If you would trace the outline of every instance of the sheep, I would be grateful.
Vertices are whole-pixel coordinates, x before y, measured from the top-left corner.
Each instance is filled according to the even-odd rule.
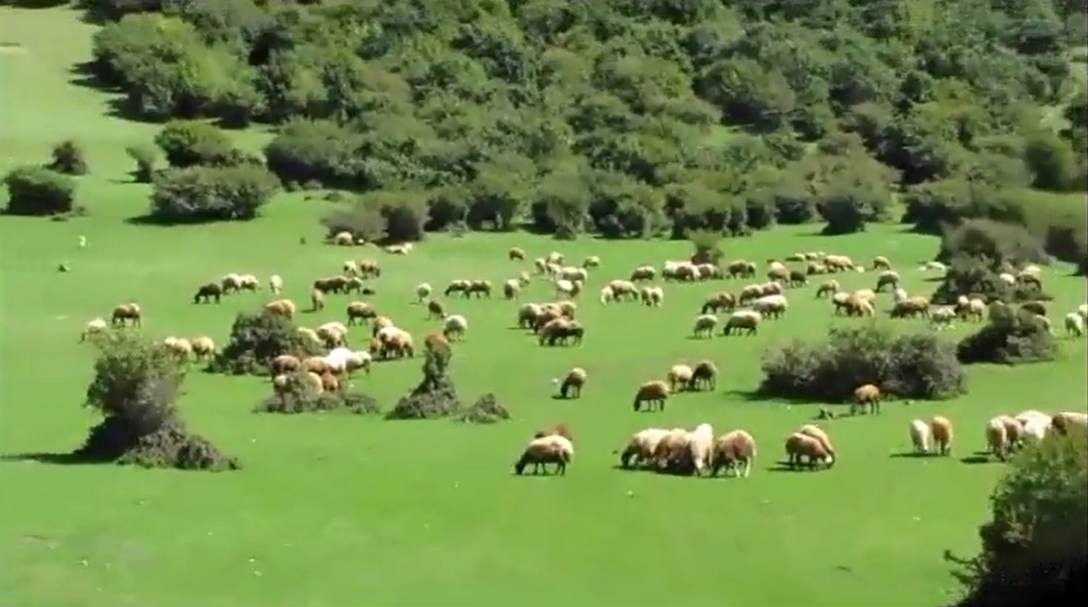
[[[467,321],[463,316],[454,314],[446,317],[443,322],[443,333],[448,340],[456,340],[463,339],[467,328]]]
[[[696,475],[701,475],[711,467],[713,455],[715,439],[712,426],[707,423],[699,424],[688,436],[688,446],[691,452],[691,458],[694,465]]]
[[[587,379],[587,374],[585,370],[579,367],[575,367],[568,372],[560,384],[559,393],[560,398],[564,399],[571,398],[580,398],[582,390]]]
[[[751,303],[751,309],[765,317],[776,319],[784,315],[788,308],[788,302],[784,295],[769,295],[759,298]]]
[[[778,262],[774,262],[769,268],[767,272],[767,277],[769,281],[782,282],[788,282],[790,277],[789,270],[783,266]]]
[[[893,292],[893,304],[897,304],[908,299],[909,298],[908,294],[906,290],[900,287],[901,288],[896,288]]]
[[[670,392],[676,392],[685,388],[689,387],[693,377],[693,370],[688,365],[678,364],[671,367],[667,374],[666,379],[668,381]]]
[[[191,339],[190,342],[193,354],[197,360],[203,360],[212,357],[216,354],[216,346],[214,342],[210,337],[202,336]]]
[[[1088,415],[1082,412],[1062,412],[1054,415],[1051,419],[1051,425],[1059,434],[1066,435],[1072,432],[1084,433],[1088,428]]]
[[[834,460],[833,456],[829,454],[818,439],[799,433],[793,433],[786,439],[785,446],[787,457],[787,465],[792,469],[802,465],[806,465],[813,470],[818,464],[823,464],[828,468],[832,467]]]
[[[337,377],[331,373],[327,372],[320,375],[319,378],[321,385],[322,391],[326,393],[331,393],[340,392],[341,384]]]
[[[880,413],[880,405],[882,397],[880,389],[876,386],[872,384],[865,384],[855,389],[854,394],[854,402],[851,407],[851,415],[859,411],[864,413],[866,405],[870,414],[876,413]]]
[[[828,435],[820,428],[814,424],[806,424],[799,429],[798,433],[811,437],[819,441],[825,451],[833,458],[835,457],[835,451]]]
[[[808,285],[808,278],[805,273],[797,270],[791,270],[789,273],[788,281],[787,283],[789,287],[794,288],[802,287]]]
[[[588,272],[585,268],[577,267],[564,267],[559,270],[558,279],[565,280],[572,282],[578,282],[585,283],[588,279]]]
[[[688,388],[694,391],[698,391],[704,388],[711,390],[716,389],[716,382],[718,374],[718,369],[714,362],[709,360],[702,360],[693,368],[691,377]]]
[[[313,373],[319,376],[329,371],[329,365],[323,356],[310,356],[301,360],[301,364],[300,367],[302,371]]]
[[[163,345],[179,358],[184,361],[188,361],[192,355],[193,351],[190,341],[184,338],[171,337],[163,339]]]
[[[223,294],[229,294],[240,289],[240,278],[238,274],[231,273],[224,276],[220,279],[220,283]]]
[[[942,306],[937,308],[931,313],[930,318],[931,324],[935,329],[940,330],[951,328],[953,321],[956,317],[954,308],[946,306]]]
[[[1007,443],[1007,431],[1005,423],[1000,416],[988,421],[985,428],[985,434],[988,451],[1002,461],[1007,457],[1008,444]]]
[[[637,391],[633,404],[633,408],[635,412],[639,411],[644,403],[648,405],[648,410],[652,412],[655,408],[660,411],[664,411],[670,392],[669,386],[664,381],[658,380],[654,380],[642,384]]]
[[[564,423],[560,422],[549,427],[544,430],[536,432],[533,437],[534,439],[543,438],[549,436],[559,436],[565,438],[573,444],[573,436],[568,426]]]
[[[372,357],[368,352],[362,351],[353,351],[348,348],[342,347],[337,347],[324,356],[326,363],[330,371],[350,375],[356,371],[362,369],[368,374],[371,372]]]
[[[875,292],[882,292],[885,287],[889,287],[893,290],[899,286],[900,279],[898,273],[891,270],[886,270],[879,275],[875,289]]]
[[[600,303],[605,304],[610,303],[616,300],[616,294],[614,290],[611,285],[606,285],[600,289],[599,299]]]
[[[324,391],[325,382],[320,374],[312,372],[305,372],[303,377],[309,392],[315,395],[321,395]]]
[[[347,339],[348,330],[345,325],[338,322],[327,322],[318,327],[315,332],[321,342],[328,347],[336,347],[344,345]]]
[[[532,303],[525,303],[518,309],[517,318],[517,327],[523,329],[528,328],[532,328],[536,320],[542,313],[540,305]]]
[[[557,279],[555,282],[555,297],[572,298],[577,296],[581,289],[581,283],[578,281],[572,281],[565,279]]]
[[[274,357],[270,362],[270,370],[273,375],[276,376],[299,371],[301,368],[301,361],[296,357],[288,354],[285,354]]]
[[[840,286],[838,281],[832,279],[821,283],[816,292],[816,298],[820,298],[825,296],[829,296],[840,291]]]
[[[1005,425],[1007,446],[1010,451],[1020,448],[1022,446],[1024,437],[1024,428],[1020,421],[1013,417],[1006,415],[1002,415],[997,418]]]
[[[242,290],[254,292],[260,290],[260,280],[255,276],[250,274],[238,275],[238,286],[240,290]]]
[[[294,302],[289,299],[280,299],[268,303],[263,307],[266,313],[282,316],[288,319],[292,319],[297,312],[297,308]]]
[[[540,329],[539,336],[539,344],[542,345],[554,346],[558,343],[564,345],[571,343],[574,345],[581,345],[585,330],[577,321],[573,321],[565,318],[555,318]]]
[[[894,304],[890,314],[892,318],[912,318],[920,315],[924,317],[929,316],[929,302],[927,298],[920,297],[908,297]]]
[[[891,264],[887,258],[883,256],[877,256],[873,258],[871,265],[872,270],[891,270],[892,268]]]
[[[736,302],[740,305],[745,305],[763,296],[764,292],[763,285],[749,285],[744,287],[736,298]]]
[[[824,262],[830,272],[837,272],[856,269],[853,262],[848,256],[834,255],[828,255],[824,258]]]
[[[320,292],[323,294],[331,294],[340,293],[344,291],[348,288],[350,277],[341,275],[316,279],[312,282],[312,289]]]
[[[692,457],[693,453],[690,445],[691,433],[682,428],[674,428],[666,433],[657,444],[653,454],[653,462],[656,469],[677,474],[689,474],[695,471],[695,466]]]
[[[757,335],[758,327],[762,319],[762,315],[758,312],[754,310],[740,310],[733,313],[727,320],[723,329],[722,334],[727,336],[736,332],[745,331],[747,335]]]
[[[924,421],[917,419],[910,421],[909,428],[909,432],[914,454],[929,454],[931,447],[931,440],[932,438],[930,425]]]
[[[323,345],[321,340],[313,329],[306,327],[298,327],[297,332],[303,339],[305,341],[316,348],[318,348]]]
[[[392,331],[383,334],[384,338],[379,337],[381,345],[381,355],[386,358],[391,355],[397,358],[405,357],[410,358],[414,357],[414,346],[411,334],[396,327],[386,327]]]
[[[583,260],[582,267],[586,269],[590,269],[599,267],[601,262],[599,256],[592,255],[588,256]]]
[[[272,294],[277,295],[283,292],[283,279],[278,275],[272,275],[269,279],[269,289]]]
[[[81,333],[79,343],[82,343],[95,336],[105,334],[109,328],[105,320],[101,318],[95,318],[86,323],[82,332]]]
[[[660,287],[644,287],[641,292],[641,299],[644,305],[652,307],[659,307],[662,305],[664,297],[664,290]]]
[[[521,284],[518,279],[508,279],[503,284],[503,295],[506,300],[513,300],[517,298],[521,289]]]
[[[415,289],[416,302],[421,304],[432,296],[433,288],[429,283],[422,283],[417,285]]]
[[[400,244],[392,244],[384,247],[385,252],[394,255],[405,255],[411,252],[413,248],[412,243],[402,243]]]
[[[329,238],[329,243],[339,246],[350,246],[355,244],[355,239],[352,233],[347,231],[342,231],[334,234]]]
[[[1066,315],[1064,321],[1065,329],[1067,336],[1071,336],[1080,337],[1084,335],[1085,327],[1084,319],[1077,313],[1073,312]]]
[[[521,475],[529,464],[533,464],[533,473],[537,474],[542,468],[546,476],[548,473],[547,464],[551,463],[556,464],[556,474],[565,475],[567,465],[572,461],[574,454],[573,444],[564,437],[556,435],[550,435],[539,438],[534,438],[529,444],[521,456],[514,464],[514,470],[516,474]]]
[[[511,247],[508,252],[508,259],[512,261],[523,261],[526,255],[524,250],[519,247]]]
[[[1081,304],[1076,311],[1077,314],[1087,321],[1088,321],[1088,304]]]
[[[634,282],[647,281],[651,281],[655,279],[658,271],[652,266],[645,265],[637,267],[633,270],[628,281]]]
[[[627,468],[631,466],[641,466],[653,460],[656,451],[663,438],[669,434],[669,430],[658,428],[647,428],[636,433],[632,436],[627,445],[620,455],[620,463],[622,467]]]
[[[950,420],[942,416],[935,416],[930,419],[929,427],[934,447],[940,455],[945,456],[950,455],[954,436],[954,428]]]
[[[130,322],[132,326],[138,327],[142,326],[142,311],[139,305],[135,303],[129,303],[116,306],[113,311],[111,317],[111,324],[114,326],[125,326],[126,322]]]
[[[748,478],[756,456],[756,444],[754,438],[747,432],[743,430],[734,430],[719,437],[715,442],[712,457],[711,476],[715,476],[723,467],[727,475],[732,474],[740,478]]]
[[[322,291],[318,289],[313,289],[310,294],[311,306],[310,310],[313,312],[317,312],[323,310],[325,303],[324,295]]]
[[[377,317],[377,312],[370,303],[359,301],[353,301],[346,307],[347,325],[350,326],[360,324],[366,324],[368,321]]]
[[[216,304],[220,303],[223,292],[221,284],[216,282],[210,282],[199,287],[193,298],[193,304],[206,303],[210,303],[213,299]]]
[[[722,291],[712,295],[706,300],[701,308],[700,313],[703,315],[713,314],[723,310],[730,312],[735,310],[737,303],[737,298],[729,292]]]
[[[693,327],[693,337],[698,338],[708,338],[712,337],[714,329],[717,327],[718,319],[714,314],[702,314],[696,317]]]

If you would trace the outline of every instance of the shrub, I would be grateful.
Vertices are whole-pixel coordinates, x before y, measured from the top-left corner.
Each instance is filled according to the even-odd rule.
[[[60,174],[77,176],[86,174],[90,171],[82,149],[78,143],[72,140],[66,140],[53,147],[51,155],[51,161],[47,168]]]
[[[507,409],[500,404],[494,394],[488,393],[481,397],[472,405],[456,412],[455,420],[460,422],[480,424],[489,424],[512,419]]]
[[[254,412],[265,413],[296,414],[310,412],[344,412],[358,414],[377,414],[382,412],[376,400],[368,395],[343,389],[337,392],[314,393],[298,372],[289,376],[289,392],[273,395],[260,401],[254,408]]]
[[[691,232],[687,235],[694,247],[694,253],[690,259],[691,263],[700,264],[706,263],[718,265],[725,255],[721,245],[721,235],[715,232],[699,230]]]
[[[965,393],[965,376],[952,345],[942,341],[932,334],[895,335],[883,328],[870,326],[859,328],[832,328],[824,342],[816,343],[794,342],[769,353],[762,362],[763,379],[757,392],[764,397],[821,402],[845,402],[851,400],[855,389],[864,384],[875,384],[886,394],[904,398],[934,400],[950,398]]]
[[[992,314],[991,321],[974,333],[962,339],[957,346],[956,355],[962,364],[991,363],[1011,365],[1051,361],[1056,358],[1057,346],[1053,336],[1033,314],[1021,310],[1013,311],[1006,308],[1006,313]]]
[[[454,386],[447,373],[452,354],[450,348],[438,346],[426,351],[422,372],[423,377],[419,385],[408,395],[400,399],[393,409],[386,414],[385,418],[389,420],[418,419],[432,419],[454,415],[462,408]]]
[[[1027,446],[1013,458],[1008,474],[999,482],[991,497],[992,520],[980,527],[981,552],[968,561],[958,561],[946,553],[946,558],[958,562],[956,574],[968,592],[960,607],[1010,607],[1028,604],[1050,604],[1042,598],[1080,598],[1068,588],[1075,582],[1082,587],[1088,571],[1088,537],[1083,532],[1088,524],[1088,444],[1082,436],[1061,436],[1055,434],[1035,445]]]
[[[269,170],[285,182],[305,183],[315,181],[328,187],[349,189],[362,185],[357,178],[364,160],[357,152],[356,137],[347,129],[333,122],[321,121],[295,120],[284,125],[263,150]]]
[[[1007,266],[1020,267],[1030,263],[1049,264],[1049,258],[1041,242],[1026,229],[1021,226],[984,219],[973,219],[943,233],[937,260],[948,263],[955,257],[969,257],[983,260],[994,270]]]
[[[175,401],[185,375],[175,355],[162,345],[129,335],[116,335],[106,340],[96,342],[100,349],[95,366],[95,377],[87,390],[85,405],[95,409],[104,416],[103,421],[92,429],[84,444],[72,455],[79,460],[100,462],[113,461],[121,464],[206,470],[238,469],[238,461],[222,454],[204,438],[190,433],[178,416]]]
[[[67,214],[76,210],[75,197],[75,182],[71,177],[43,167],[35,166],[22,166],[14,169],[5,176],[4,183],[8,190],[9,198],[6,212],[14,215],[33,216],[45,216]]]
[[[169,165],[176,168],[185,168],[198,165],[217,166],[232,164],[237,157],[238,153],[225,133],[207,122],[194,120],[177,120],[169,122],[159,133],[153,142],[162,150]]]
[[[427,198],[420,193],[377,191],[355,197],[352,201],[333,210],[321,219],[321,223],[330,235],[345,231],[352,233],[356,239],[362,238],[368,242],[383,243],[387,242],[398,243],[420,241],[424,236],[424,227],[428,214]]]
[[[1032,284],[1019,282],[1011,286],[1001,279],[998,272],[994,270],[989,262],[982,258],[972,258],[958,257],[953,259],[936,291],[931,298],[932,303],[944,305],[952,305],[962,296],[980,298],[987,302],[999,301],[1007,303],[1037,300],[1049,300],[1050,296],[1042,292]]]
[[[257,217],[261,208],[268,203],[279,188],[278,179],[261,166],[247,164],[237,166],[173,168],[159,172],[153,179],[153,190],[148,217],[158,223],[167,224],[193,223],[228,220],[251,220]]]
[[[246,374],[267,376],[272,359],[279,355],[288,354],[302,358],[308,356],[321,354],[320,347],[301,335],[293,322],[279,315],[262,312],[255,314],[238,314],[233,324],[228,343],[210,364],[209,372],[238,375]]]
[[[154,146],[144,145],[134,145],[126,148],[126,153],[136,162],[136,168],[133,172],[133,178],[138,183],[152,183],[155,170],[155,164],[158,158],[158,150]]]

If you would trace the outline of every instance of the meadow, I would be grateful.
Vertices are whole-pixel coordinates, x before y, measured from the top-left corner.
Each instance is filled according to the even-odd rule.
[[[70,67],[88,57],[91,28],[65,10],[1,10],[5,47],[0,52],[0,170],[47,159],[52,144],[73,137],[86,148],[92,173],[80,179],[80,197],[90,216],[65,222],[0,216],[0,582],[0,604],[39,605],[522,605],[909,606],[949,604],[960,592],[941,553],[974,554],[1000,464],[970,465],[960,460],[983,445],[982,424],[993,415],[1026,409],[1063,410],[1087,399],[1085,341],[1062,338],[1059,362],[1019,368],[971,366],[966,397],[944,402],[889,403],[882,414],[828,422],[840,458],[833,470],[817,473],[773,473],[784,436],[811,419],[819,406],[752,400],[764,351],[794,338],[819,339],[831,325],[864,322],[837,318],[811,287],[789,292],[791,311],[755,336],[689,340],[692,320],[707,293],[741,284],[667,285],[662,309],[582,301],[578,313],[588,333],[582,348],[543,348],[514,326],[516,304],[498,299],[448,302],[471,323],[466,340],[455,347],[451,374],[463,401],[492,391],[513,415],[512,421],[479,427],[444,421],[399,422],[341,415],[256,415],[250,408],[270,391],[268,379],[189,374],[179,408],[191,428],[243,462],[242,471],[215,474],[37,463],[26,454],[66,452],[78,446],[97,418],[79,407],[92,374],[94,348],[76,343],[84,323],[129,300],[141,303],[149,337],[209,335],[224,344],[234,315],[254,310],[270,298],[267,293],[227,296],[221,305],[192,305],[195,287],[231,271],[284,277],[287,295],[305,302],[312,278],[333,274],[347,258],[374,257],[384,266],[373,303],[416,335],[437,328],[411,297],[416,284],[463,278],[505,280],[530,265],[507,260],[507,248],[520,245],[532,258],[557,249],[573,260],[600,255],[588,292],[640,265],[687,257],[691,244],[683,242],[558,241],[525,235],[432,236],[407,256],[323,245],[318,219],[329,204],[294,193],[279,196],[259,221],[162,229],[126,222],[146,211],[147,187],[130,183],[126,144],[150,141],[157,129],[109,115],[110,96],[75,85]],[[618,470],[615,451],[640,427],[693,425],[711,422],[718,433],[744,427],[760,441],[760,459],[748,480],[684,478]],[[917,267],[937,252],[938,241],[888,224],[848,237],[819,237],[818,227],[782,228],[725,243],[727,257],[761,261],[801,251],[824,250],[866,260],[881,253],[900,269],[908,292],[927,293],[937,286]],[[638,383],[663,376],[672,363],[712,358],[722,371],[716,392],[676,395],[663,414],[633,414],[629,402]],[[578,454],[566,477],[514,477],[510,466],[535,430],[558,420],[573,426]],[[908,448],[907,421],[937,414],[951,418],[960,430],[954,458],[894,458]],[[381,362],[356,384],[387,408],[416,384],[422,361]],[[1059,264],[1046,269],[1044,283],[1062,314],[1084,302],[1084,281]],[[554,401],[551,380],[573,366],[585,367],[590,377],[582,400]],[[348,298],[334,295],[323,313],[301,316],[307,326],[342,318]],[[550,301],[552,291],[542,279],[524,290],[522,301]],[[875,275],[860,273],[842,278],[844,288],[874,287]],[[895,321],[896,330],[928,331],[923,321]],[[960,323],[943,335],[956,340],[975,328]],[[240,134],[243,145],[258,146],[262,133]]]

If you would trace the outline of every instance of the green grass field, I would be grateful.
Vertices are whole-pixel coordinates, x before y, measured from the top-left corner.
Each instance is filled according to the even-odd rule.
[[[343,260],[373,255],[385,266],[374,303],[401,326],[418,334],[435,327],[411,298],[415,284],[465,278],[504,280],[524,267],[506,260],[506,248],[516,245],[540,256],[555,248],[574,260],[599,254],[604,266],[592,276],[589,292],[638,265],[688,256],[690,246],[681,242],[558,242],[521,235],[430,238],[407,257],[384,256],[380,251],[299,244],[299,236],[318,242],[323,203],[285,194],[253,223],[177,228],[134,227],[123,220],[145,212],[147,188],[127,183],[126,145],[152,138],[156,128],[105,116],[108,97],[70,84],[70,66],[88,57],[90,28],[67,12],[0,9],[0,42],[23,45],[0,51],[0,169],[46,159],[51,144],[73,136],[86,147],[93,174],[80,180],[80,195],[91,217],[66,222],[0,217],[0,453],[0,605],[284,605],[539,605],[932,606],[948,604],[959,592],[941,553],[974,554],[988,496],[1003,466],[890,457],[906,449],[908,420],[941,413],[958,426],[957,457],[982,447],[982,422],[1001,411],[1072,409],[1086,402],[1085,342],[1062,338],[1060,362],[1025,368],[970,368],[968,397],[944,403],[889,404],[881,416],[829,422],[841,461],[829,473],[771,473],[785,435],[810,419],[817,407],[745,400],[758,383],[760,356],[768,347],[798,337],[819,338],[837,320],[811,288],[789,292],[791,313],[753,338],[688,339],[692,319],[707,293],[739,284],[668,285],[663,309],[582,301],[579,313],[589,332],[582,348],[543,348],[512,326],[517,305],[503,300],[450,302],[471,324],[467,340],[456,348],[451,372],[463,400],[494,391],[515,418],[493,427],[349,417],[254,415],[250,407],[269,392],[268,380],[190,374],[180,407],[190,426],[244,463],[240,472],[213,474],[29,463],[15,454],[71,451],[97,419],[79,407],[92,372],[93,348],[76,344],[83,324],[121,302],[138,301],[146,312],[144,332],[155,337],[208,335],[224,343],[234,314],[261,306],[268,294],[230,296],[220,306],[190,304],[195,285],[230,272],[283,275],[289,296],[305,302],[311,279],[336,272]],[[617,470],[615,451],[642,426],[692,426],[712,422],[717,433],[742,426],[760,441],[760,460],[748,480],[680,478]],[[885,226],[860,236],[824,238],[810,225],[728,242],[728,257],[758,260],[821,249],[865,259],[883,253],[900,269],[913,293],[935,288],[916,267],[935,253],[938,241]],[[723,371],[717,392],[676,396],[664,414],[632,414],[629,401],[637,384],[663,375],[671,364],[713,358]],[[515,477],[510,466],[534,430],[555,420],[571,424],[579,453],[565,478]],[[372,376],[355,380],[387,408],[416,383],[421,360],[377,364]],[[1057,315],[1084,301],[1084,281],[1055,266],[1045,276]],[[591,374],[583,400],[554,401],[550,380],[577,364]],[[305,324],[341,319],[348,299],[332,297],[324,314],[302,316]],[[550,300],[551,291],[542,280],[526,289],[523,301]],[[874,275],[856,274],[844,286],[872,286]],[[895,326],[926,331],[925,324],[906,321]],[[961,325],[947,334],[951,340],[973,329]],[[68,275],[54,271],[64,261],[73,267]]]

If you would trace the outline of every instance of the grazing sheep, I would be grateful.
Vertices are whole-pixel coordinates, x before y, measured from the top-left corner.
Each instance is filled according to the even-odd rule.
[[[422,303],[432,296],[433,288],[429,283],[421,283],[416,287],[415,292],[417,303]]]
[[[272,275],[269,279],[269,289],[272,294],[277,295],[283,292],[283,279],[278,275]]]
[[[652,307],[659,307],[662,305],[664,297],[664,290],[660,287],[651,286],[649,287],[644,287],[641,291],[641,299],[644,305]]]
[[[933,310],[930,316],[931,325],[938,331],[950,328],[956,316],[954,308],[946,306],[941,306]]]
[[[503,284],[503,295],[506,300],[513,300],[517,298],[521,289],[521,284],[518,279],[508,279]]]
[[[654,380],[645,383],[640,386],[636,394],[633,404],[633,408],[635,412],[639,412],[643,404],[647,404],[649,411],[657,410],[664,411],[670,392],[669,387],[664,381],[658,380]]]
[[[785,296],[781,295],[770,295],[759,298],[751,303],[751,309],[765,317],[773,319],[777,319],[784,315],[788,308],[788,302]]]
[[[127,322],[136,327],[142,326],[142,311],[139,305],[135,303],[117,305],[114,309],[111,316],[111,324],[115,326],[125,326]]]
[[[539,345],[553,346],[557,344],[565,345],[570,344],[577,345],[581,345],[584,335],[585,330],[577,321],[573,321],[565,318],[555,318],[540,329],[539,336]]]
[[[1006,459],[1008,451],[1007,434],[1006,426],[1001,417],[996,417],[988,421],[985,428],[985,434],[988,451],[1002,461]]]
[[[711,467],[714,449],[714,434],[712,425],[705,423],[699,425],[692,431],[688,435],[688,446],[691,452],[691,457],[695,470],[695,474],[700,476]]]
[[[954,427],[950,420],[942,416],[934,416],[930,421],[930,432],[934,446],[939,454],[943,456],[948,456],[951,452],[952,445],[954,437]]]
[[[919,315],[925,317],[929,315],[929,301],[923,297],[907,297],[907,298],[896,302],[893,306],[890,315],[893,318],[913,318]]]
[[[600,303],[605,304],[610,303],[616,300],[616,295],[614,290],[611,285],[606,285],[602,287],[599,295],[599,299]]]
[[[526,255],[524,250],[519,247],[511,247],[508,252],[508,256],[509,260],[514,261],[523,261]]]
[[[311,312],[317,312],[323,310],[325,303],[324,295],[322,291],[317,289],[313,289],[310,294],[311,300]]]
[[[450,346],[449,342],[443,334],[439,333],[429,333],[424,340],[424,346],[427,351],[443,350],[447,350]]]
[[[806,424],[799,429],[798,433],[811,437],[819,441],[827,453],[833,457],[835,456],[835,451],[828,435],[821,428],[814,424]]]
[[[657,470],[669,472],[676,474],[692,474],[695,470],[690,443],[691,433],[682,428],[674,428],[666,433],[658,443],[653,454],[654,465]]]
[[[240,289],[240,277],[238,274],[230,273],[221,278],[220,283],[223,294],[229,294]]]
[[[650,281],[655,280],[658,271],[652,266],[645,265],[638,267],[634,270],[632,272],[629,279],[631,282]]]
[[[819,298],[832,295],[840,291],[840,286],[838,281],[832,279],[823,282],[818,288],[816,294],[816,298]]]
[[[327,347],[334,348],[340,346],[345,345],[347,340],[348,330],[346,326],[338,322],[327,322],[318,327],[315,332],[321,342]]]
[[[714,314],[702,314],[696,317],[693,327],[693,337],[698,338],[708,338],[712,337],[714,329],[717,327],[718,319]]]
[[[339,347],[332,350],[324,357],[329,371],[334,373],[350,375],[356,371],[362,369],[369,375],[371,369],[372,357],[368,352],[362,351],[354,351],[345,347]]]
[[[705,301],[701,309],[700,313],[704,315],[714,314],[720,311],[726,311],[731,312],[736,309],[737,299],[732,293],[722,291],[714,294]]]
[[[1088,415],[1082,412],[1061,412],[1051,417],[1051,426],[1060,434],[1065,435],[1074,432],[1085,433],[1088,428]]]
[[[873,258],[871,266],[872,270],[891,270],[892,268],[891,264],[887,258],[883,256],[877,256]]]
[[[436,300],[428,300],[427,305],[428,319],[443,318],[443,319],[448,316],[446,308],[443,302]]]
[[[694,374],[692,368],[687,365],[678,364],[671,367],[666,377],[669,387],[670,392],[676,392],[690,386]]]
[[[744,260],[737,260],[729,263],[726,268],[726,274],[731,278],[738,278],[736,277],[747,279],[752,278],[756,273],[756,264],[752,262]]]
[[[880,405],[882,398],[881,390],[876,386],[872,384],[865,384],[855,389],[854,394],[854,402],[851,407],[851,415],[859,411],[864,413],[867,405],[869,414],[880,413]]]
[[[620,463],[622,467],[627,468],[631,466],[641,466],[653,461],[654,455],[663,438],[669,434],[669,430],[658,428],[647,428],[636,433],[632,436],[627,445],[620,455]]]
[[[929,424],[922,420],[916,419],[909,423],[909,432],[914,454],[929,454],[931,447],[931,429]]]
[[[793,469],[803,465],[814,470],[819,463],[831,469],[835,459],[823,446],[821,442],[817,439],[802,433],[793,433],[786,439],[785,446],[788,466]]]
[[[255,276],[250,274],[238,275],[238,286],[240,290],[255,292],[260,289],[260,280]]]
[[[450,341],[456,341],[464,338],[465,333],[467,330],[467,321],[462,315],[450,315],[445,318],[443,322],[443,333]]]
[[[754,310],[740,310],[733,313],[728,319],[723,329],[722,334],[727,336],[737,332],[743,331],[748,335],[757,335],[758,327],[762,319],[761,314]]]
[[[578,282],[585,283],[588,279],[589,274],[585,268],[579,267],[566,267],[560,269],[558,278],[574,282]]]
[[[279,299],[266,304],[264,307],[265,312],[276,315],[282,316],[288,319],[292,319],[297,312],[297,308],[294,302],[289,299]]]
[[[574,454],[574,448],[572,443],[564,437],[556,435],[550,435],[533,439],[526,448],[522,455],[514,464],[514,470],[516,474],[521,475],[529,464],[533,464],[533,474],[537,474],[542,468],[546,476],[548,473],[547,463],[556,464],[556,474],[565,475],[567,465],[572,461]]]
[[[599,267],[601,262],[599,257],[594,255],[586,257],[583,261],[582,267],[586,269],[590,269]]]
[[[340,392],[341,384],[338,378],[332,373],[327,372],[320,375],[319,378],[321,382],[322,391],[326,393],[331,393]]]
[[[719,437],[715,443],[712,456],[711,476],[715,476],[723,467],[728,475],[732,474],[740,478],[748,478],[756,456],[756,444],[754,438],[747,432],[743,430],[734,430]]]
[[[1076,313],[1088,322],[1088,304],[1082,304],[1077,308]]]
[[[310,356],[301,360],[301,370],[306,372],[313,373],[319,376],[330,371],[328,363],[323,356]]]
[[[1009,452],[1018,449],[1022,446],[1024,436],[1024,428],[1020,421],[1013,417],[1006,415],[1002,415],[997,417],[1005,426],[1006,436],[1006,442]]]
[[[297,357],[287,354],[283,354],[271,359],[270,366],[271,373],[276,376],[299,371],[301,368],[301,362]]]
[[[210,337],[202,336],[192,339],[190,342],[193,354],[197,360],[204,360],[213,357],[216,353],[216,345]]]
[[[556,297],[568,298],[572,298],[577,296],[581,289],[581,283],[577,281],[572,281],[565,279],[557,279],[555,282],[555,291]]]
[[[105,334],[108,332],[109,328],[105,320],[101,318],[97,318],[87,322],[84,327],[83,331],[81,333],[79,343],[82,343],[95,336]]]
[[[714,362],[709,360],[702,360],[692,369],[692,376],[688,386],[690,390],[698,391],[704,388],[711,390],[716,389],[716,382],[718,374],[718,369]]]
[[[405,357],[410,358],[414,357],[414,348],[412,335],[407,332],[395,327],[386,327],[392,331],[380,334],[379,338],[381,343],[380,353],[384,359],[392,356],[396,358],[401,358]]]
[[[559,393],[560,398],[566,399],[571,398],[580,398],[582,390],[587,379],[587,374],[585,370],[579,367],[575,367],[568,372],[562,381],[560,386]]]
[[[1064,321],[1065,329],[1067,336],[1073,336],[1080,337],[1084,335],[1085,329],[1084,319],[1078,314],[1074,312],[1066,315]]]
[[[191,357],[193,353],[193,349],[190,341],[184,338],[168,337],[163,340],[163,345],[179,357],[182,361],[188,361]]]
[[[306,383],[306,387],[311,394],[318,395],[322,394],[324,391],[324,387],[325,383],[321,374],[310,372],[306,372],[303,377]]]
[[[824,259],[824,263],[827,267],[829,271],[833,273],[846,271],[848,270],[852,271],[856,268],[853,262],[848,256],[834,255],[827,255]]]
[[[348,326],[359,324],[366,324],[368,321],[377,317],[377,312],[370,303],[358,301],[354,301],[349,304],[346,309],[347,321]]]
[[[223,292],[221,284],[216,282],[211,282],[200,286],[193,299],[193,304],[204,303],[210,303],[213,299],[216,304],[220,303]]]

